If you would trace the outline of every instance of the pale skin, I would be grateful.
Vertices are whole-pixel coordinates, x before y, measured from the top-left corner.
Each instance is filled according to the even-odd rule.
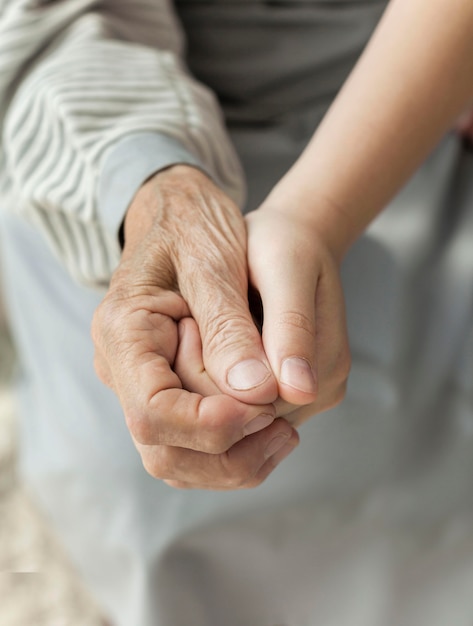
[[[295,428],[309,417],[336,404],[343,396],[350,365],[339,266],[347,250],[473,100],[473,3],[469,0],[392,0],[371,41],[304,153],[276,186],[260,208],[244,219],[234,204],[200,170],[179,164],[155,175],[139,190],[126,216],[124,256],[93,322],[97,373],[119,396],[132,437],[149,473],[175,487],[232,489],[258,486],[299,443]],[[261,336],[252,320],[247,298],[248,281],[260,292],[265,315]]]

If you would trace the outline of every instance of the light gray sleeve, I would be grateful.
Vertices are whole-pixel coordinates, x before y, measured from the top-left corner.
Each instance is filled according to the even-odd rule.
[[[205,171],[205,167],[199,159],[188,151],[185,147],[173,138],[163,134],[150,132],[127,135],[108,152],[102,166],[99,179],[97,200],[104,229],[117,240],[123,217],[136,192],[146,179],[156,172],[174,164],[186,164],[194,166]]]
[[[24,214],[37,225],[73,276],[81,282],[95,286],[106,285],[119,260],[120,252],[117,231],[130,201],[142,182],[153,173],[174,163],[187,163],[203,169],[238,203],[242,205],[244,192],[240,166],[226,132],[221,112],[213,94],[189,75],[182,59],[184,40],[169,0],[0,0],[0,114],[2,150],[0,154],[0,191],[2,203]]]

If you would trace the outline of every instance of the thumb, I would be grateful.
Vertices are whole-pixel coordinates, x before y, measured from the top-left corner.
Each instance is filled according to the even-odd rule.
[[[273,402],[277,397],[277,383],[262,344],[262,339],[250,313],[247,291],[247,281],[232,275],[234,271],[225,278],[214,276],[212,282],[207,282],[206,289],[202,289],[202,279],[200,283],[199,293],[205,293],[205,297],[198,297],[189,305],[199,327],[202,341],[205,368],[222,392],[227,393],[239,400],[254,404],[263,404]]]
[[[271,271],[253,272],[252,277],[261,297],[264,312],[263,335],[263,345],[273,371],[278,379],[280,397],[291,404],[302,405],[314,402],[317,396],[318,380],[316,369],[317,348],[316,305],[317,273],[305,270],[307,263],[299,264],[295,268],[288,259],[278,265],[272,264]]]
[[[279,398],[289,403],[299,405],[316,404],[317,411],[324,410],[338,402],[346,384],[350,362],[343,296],[337,261],[334,255],[310,224],[294,215],[266,207],[257,210],[247,216],[248,234],[248,264],[251,283],[260,292],[264,314],[262,339],[265,352],[278,381]]]
[[[277,384],[264,351],[261,337],[251,317],[248,301],[247,233],[244,220],[237,206],[206,177],[196,186],[189,187],[192,193],[185,197],[187,183],[172,212],[168,213],[171,224],[170,248],[179,290],[189,307],[191,315],[197,323],[202,343],[204,365],[207,372],[223,393],[250,404],[265,404],[273,402],[277,396]]]

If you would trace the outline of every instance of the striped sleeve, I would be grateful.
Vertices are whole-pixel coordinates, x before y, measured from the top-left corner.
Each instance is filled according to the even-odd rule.
[[[2,149],[0,155],[0,201],[35,222],[75,279],[91,286],[106,286],[121,254],[116,233],[134,193],[149,175],[173,163],[188,163],[204,169],[237,203],[242,204],[243,188],[240,166],[225,131],[223,119],[214,95],[189,75],[182,60],[183,36],[169,0],[0,0],[0,120]]]

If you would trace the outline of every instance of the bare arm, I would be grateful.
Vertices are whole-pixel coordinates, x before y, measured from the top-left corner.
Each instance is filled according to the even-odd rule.
[[[343,396],[350,360],[338,266],[347,249],[414,171],[473,98],[473,3],[469,0],[392,0],[364,52],[308,146],[296,163],[275,187],[259,209],[248,216],[248,259],[251,282],[261,294],[264,312],[263,345],[278,382],[279,397],[288,403],[309,405],[303,410],[303,419],[333,404]],[[291,422],[300,423],[300,415],[292,414]],[[294,365],[288,376],[288,364]]]
[[[268,199],[268,204],[280,207],[310,221],[332,249],[337,257],[341,256],[372,219],[385,205],[427,155],[442,135],[473,98],[473,3],[469,0],[392,0],[365,51],[303,155],[276,187]]]

